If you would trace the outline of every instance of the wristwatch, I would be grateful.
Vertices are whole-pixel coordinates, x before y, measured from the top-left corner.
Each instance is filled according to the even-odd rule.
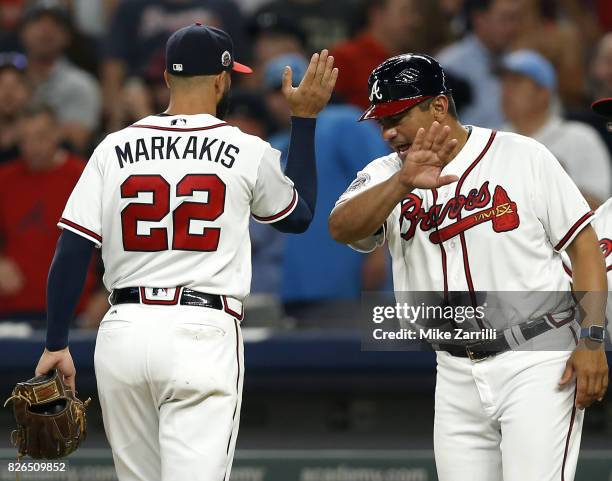
[[[581,328],[580,333],[580,339],[587,338],[592,341],[600,343],[603,343],[605,339],[605,331],[604,327],[597,325],[592,325],[587,328]]]

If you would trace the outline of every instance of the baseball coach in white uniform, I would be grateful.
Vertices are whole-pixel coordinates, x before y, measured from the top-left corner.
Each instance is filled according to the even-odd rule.
[[[285,69],[282,88],[293,114],[291,144],[285,172],[280,168],[280,152],[261,140],[223,122],[231,81],[230,72],[251,73],[251,69],[234,61],[231,37],[219,29],[195,24],[176,31],[167,42],[165,78],[171,93],[170,105],[164,114],[149,116],[120,131],[108,135],[95,150],[68,201],[58,225],[63,229],[48,278],[48,324],[46,348],[36,369],[37,376],[57,367],[74,389],[75,370],[68,346],[68,321],[73,315],[94,245],[100,247],[105,268],[104,283],[110,292],[111,307],[100,324],[95,353],[95,369],[105,428],[120,481],[205,481],[229,479],[239,421],[244,366],[240,322],[243,317],[242,302],[249,291],[251,277],[249,215],[284,232],[303,233],[314,215],[317,188],[314,152],[315,117],[329,100],[338,72],[326,50],[312,56],[307,72],[297,89],[292,86],[290,69]]]
[[[572,481],[577,463],[584,408],[604,395],[608,382],[606,358],[602,343],[605,302],[607,288],[604,261],[591,222],[593,212],[553,155],[542,144],[522,136],[474,126],[460,125],[443,70],[435,59],[426,55],[408,54],[388,59],[373,71],[369,80],[370,106],[361,119],[376,118],[395,153],[375,160],[363,169],[339,200],[329,219],[330,234],[338,241],[367,252],[387,242],[392,256],[395,291],[436,291],[446,299],[456,291],[478,304],[479,293],[513,292],[544,294],[570,293],[570,283],[562,268],[560,252],[567,251],[573,265],[574,290],[586,294],[580,303],[584,313],[580,326],[573,311],[526,312],[524,318],[497,328],[500,335],[496,340],[437,345],[437,378],[435,399],[434,448],[439,481]],[[484,319],[481,328],[488,328],[499,319]]]

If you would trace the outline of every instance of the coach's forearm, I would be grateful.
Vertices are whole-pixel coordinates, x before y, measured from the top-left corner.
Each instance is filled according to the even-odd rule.
[[[583,312],[583,328],[592,325],[603,325],[604,321],[608,287],[607,283],[605,262],[595,233],[591,226],[587,226],[580,232],[567,249],[572,265],[573,281],[573,289],[579,298],[580,306]]]
[[[333,239],[341,243],[348,244],[367,238],[379,229],[384,223],[391,212],[412,189],[401,184],[398,179],[398,175],[396,174],[389,179],[338,205],[333,211],[329,218],[328,225],[330,233]]]

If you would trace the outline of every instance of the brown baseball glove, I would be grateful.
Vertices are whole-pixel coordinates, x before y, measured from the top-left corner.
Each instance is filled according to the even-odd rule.
[[[12,395],[5,403],[12,401],[14,414],[18,427],[11,433],[11,440],[18,450],[18,458],[27,455],[35,459],[55,459],[67,456],[78,448],[86,436],[86,419],[85,410],[91,399],[81,402],[63,381],[63,377],[56,369],[47,374],[35,377],[27,381],[18,383],[13,390]]]

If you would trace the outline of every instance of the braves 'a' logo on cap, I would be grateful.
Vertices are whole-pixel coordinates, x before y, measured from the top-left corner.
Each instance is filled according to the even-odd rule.
[[[370,91],[369,98],[370,102],[372,102],[375,97],[378,101],[382,99],[382,95],[380,91],[379,84],[379,79],[377,79],[373,84]]]
[[[224,67],[229,67],[231,64],[232,60],[230,52],[226,50],[227,51],[224,51],[221,58],[221,62]]]

